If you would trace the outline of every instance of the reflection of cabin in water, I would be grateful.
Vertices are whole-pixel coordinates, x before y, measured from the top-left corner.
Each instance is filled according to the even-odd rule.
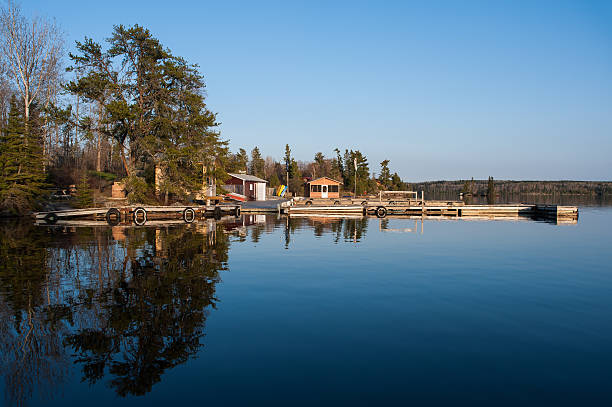
[[[322,177],[306,183],[305,187],[304,196],[312,198],[339,198],[340,182],[332,179],[328,177]]]
[[[243,195],[249,200],[255,200],[259,201],[266,200],[266,185],[268,181],[262,179],[252,175],[242,174],[237,174],[229,173],[230,179],[225,182],[224,189],[233,193]]]

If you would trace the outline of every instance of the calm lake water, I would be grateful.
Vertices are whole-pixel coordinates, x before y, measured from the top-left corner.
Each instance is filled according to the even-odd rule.
[[[516,221],[296,218],[244,215],[242,219],[165,227],[56,227],[0,224],[0,402],[6,405],[55,406],[77,405],[98,406],[204,405],[275,406],[300,405],[612,405],[612,207],[582,208],[577,224],[559,225],[529,220]]]

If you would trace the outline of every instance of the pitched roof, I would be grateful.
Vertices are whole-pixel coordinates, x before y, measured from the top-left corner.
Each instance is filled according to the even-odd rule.
[[[269,182],[265,180],[252,175],[245,174],[241,174],[227,173],[232,177],[237,178],[246,181],[258,182],[262,182],[266,183]]]
[[[310,183],[323,179],[327,179],[339,184],[340,184],[340,182],[333,179],[329,177],[319,177],[319,178],[311,180],[312,181],[307,182],[307,184]]]

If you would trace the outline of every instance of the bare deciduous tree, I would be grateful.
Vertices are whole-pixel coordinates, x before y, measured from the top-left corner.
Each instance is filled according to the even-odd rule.
[[[39,98],[41,105],[46,106],[52,96],[48,90],[55,88],[52,83],[59,79],[60,61],[63,49],[63,39],[60,31],[54,21],[48,20],[40,17],[26,18],[22,13],[20,7],[10,0],[0,11],[0,57],[7,70],[7,75],[17,90],[23,101],[26,126],[30,115],[30,105]]]

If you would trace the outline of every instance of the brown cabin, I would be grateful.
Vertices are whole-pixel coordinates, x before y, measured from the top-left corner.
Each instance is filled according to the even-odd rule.
[[[310,181],[305,184],[305,196],[312,198],[340,198],[340,182],[332,179],[328,177],[322,177],[314,180]]]

